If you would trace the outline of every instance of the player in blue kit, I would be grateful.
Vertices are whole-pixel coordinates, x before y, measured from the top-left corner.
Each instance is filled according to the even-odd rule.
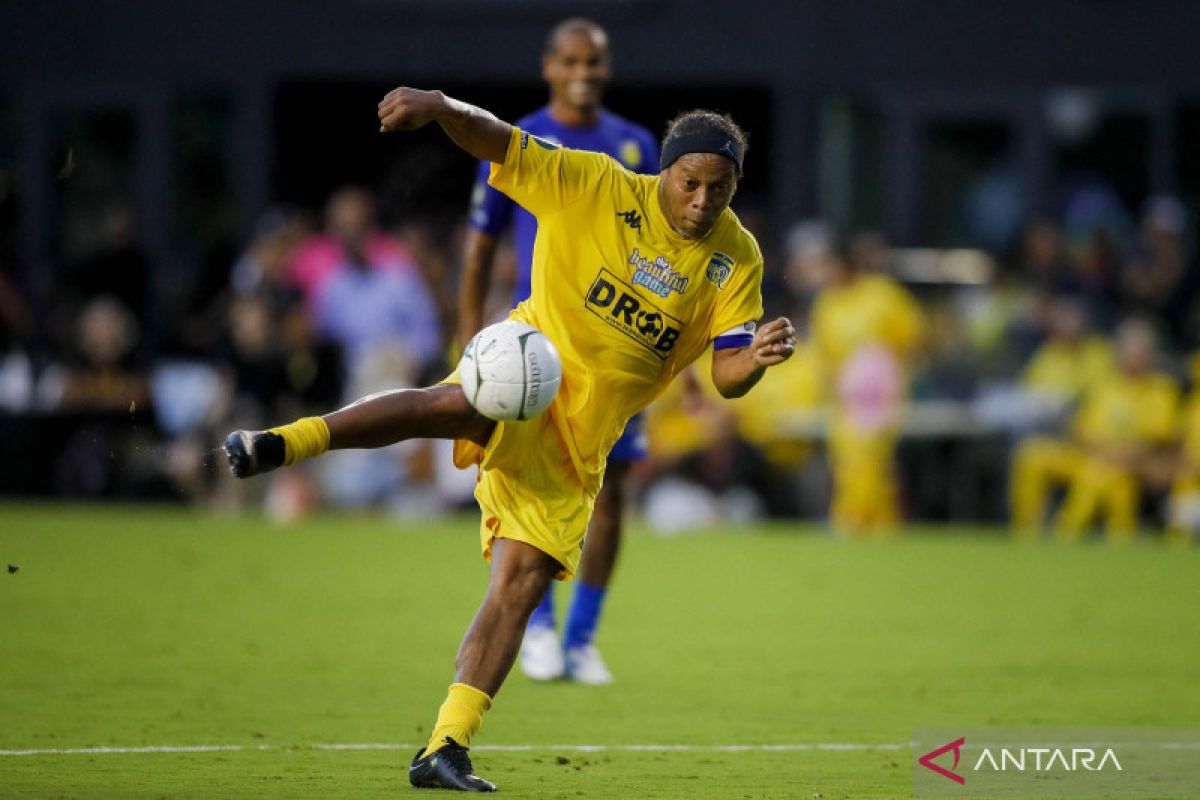
[[[524,673],[535,680],[553,680],[564,676],[586,684],[608,684],[613,678],[592,641],[619,549],[622,529],[623,484],[631,462],[645,458],[645,442],[640,415],[633,418],[610,454],[603,487],[597,497],[561,646],[557,636],[552,590],[532,614],[521,648],[520,663]],[[518,128],[565,147],[608,154],[630,170],[647,174],[659,173],[658,145],[651,132],[601,107],[602,94],[612,72],[607,35],[598,24],[578,17],[561,22],[549,34],[543,56],[543,76],[550,89],[550,104],[516,122]],[[459,303],[461,340],[464,345],[484,325],[483,310],[498,240],[512,225],[518,268],[514,305],[530,297],[532,253],[538,224],[534,216],[487,183],[490,164],[483,162],[473,196],[463,278]]]

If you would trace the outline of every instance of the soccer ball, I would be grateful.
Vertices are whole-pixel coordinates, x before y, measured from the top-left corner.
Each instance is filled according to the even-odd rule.
[[[562,366],[558,352],[550,339],[530,325],[510,320],[491,325],[480,331],[467,345],[458,368],[462,388],[469,402],[480,413],[489,418],[500,421],[528,420],[534,418],[550,406],[561,384]]]

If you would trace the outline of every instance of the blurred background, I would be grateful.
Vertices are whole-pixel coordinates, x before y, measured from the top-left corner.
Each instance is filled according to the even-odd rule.
[[[799,352],[744,400],[726,404],[709,393],[703,364],[649,412],[650,459],[635,472],[636,504],[652,527],[667,532],[767,517],[820,520],[849,535],[889,535],[904,520],[971,522],[1079,537],[1096,526],[1119,539],[1138,529],[1185,538],[1200,525],[1200,404],[1190,399],[1200,372],[1200,281],[1195,240],[1200,181],[1200,5],[1186,0],[1008,0],[1004,3],[654,0],[346,0],[0,3],[0,495],[175,503],[218,509],[262,509],[283,520],[329,506],[417,516],[470,507],[473,476],[454,471],[442,443],[412,442],[382,452],[339,454],[261,482],[234,483],[214,456],[225,432],[324,411],[369,392],[438,381],[457,360],[455,305],[475,165],[435,131],[380,137],[374,104],[396,84],[440,88],[513,121],[546,103],[539,63],[546,30],[566,16],[585,14],[608,28],[615,72],[605,106],[661,135],[667,119],[697,105],[729,112],[751,135],[746,174],[733,205],[765,249],[767,315],[789,314],[803,334]],[[364,328],[330,286],[352,268],[381,276],[377,290],[392,293],[388,326]],[[511,293],[513,254],[506,250],[498,264],[493,313],[503,315]]]

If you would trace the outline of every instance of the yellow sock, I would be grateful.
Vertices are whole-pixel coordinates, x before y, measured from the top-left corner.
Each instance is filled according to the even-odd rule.
[[[432,753],[445,746],[447,737],[453,738],[455,742],[465,747],[469,746],[471,739],[481,726],[484,713],[491,707],[491,699],[485,692],[463,683],[454,683],[449,688],[448,697],[442,705],[426,751]]]
[[[282,437],[285,442],[285,453],[284,466],[290,466],[300,461],[320,455],[328,450],[330,438],[329,425],[320,417],[306,417],[284,426],[269,429],[269,431]]]

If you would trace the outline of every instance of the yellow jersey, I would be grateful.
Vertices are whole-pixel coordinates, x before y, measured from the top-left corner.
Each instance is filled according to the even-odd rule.
[[[1195,389],[1191,394],[1184,405],[1181,418],[1182,451],[1190,466],[1200,465],[1200,389]]]
[[[1085,393],[1081,407],[1074,421],[1076,435],[1086,443],[1118,445],[1125,444],[1141,444],[1152,445],[1169,443],[1177,433],[1180,393],[1175,381],[1167,374],[1151,373],[1143,376],[1112,375],[1097,382]]]
[[[1101,337],[1090,337],[1074,344],[1052,341],[1043,344],[1035,353],[1023,372],[1022,383],[1027,390],[1061,396],[1064,400],[1073,401],[1100,380],[1114,373],[1115,368],[1111,346]]]
[[[911,294],[891,278],[876,274],[859,275],[847,286],[831,286],[822,290],[815,300],[811,316],[812,335],[830,372],[836,375],[847,361],[865,346],[881,346],[902,362],[906,361],[918,344],[923,328],[923,317],[919,306]]]
[[[646,407],[680,371],[713,345],[748,345],[762,309],[761,290],[763,259],[757,243],[730,208],[725,210],[708,236],[698,241],[681,237],[670,227],[659,204],[660,177],[634,174],[607,155],[561,148],[514,127],[504,163],[492,165],[488,182],[532,213],[539,220],[532,261],[531,294],[510,315],[539,329],[555,343],[563,361],[563,380],[548,414],[566,446],[583,488],[593,496],[602,482],[607,456],[631,416]]]

